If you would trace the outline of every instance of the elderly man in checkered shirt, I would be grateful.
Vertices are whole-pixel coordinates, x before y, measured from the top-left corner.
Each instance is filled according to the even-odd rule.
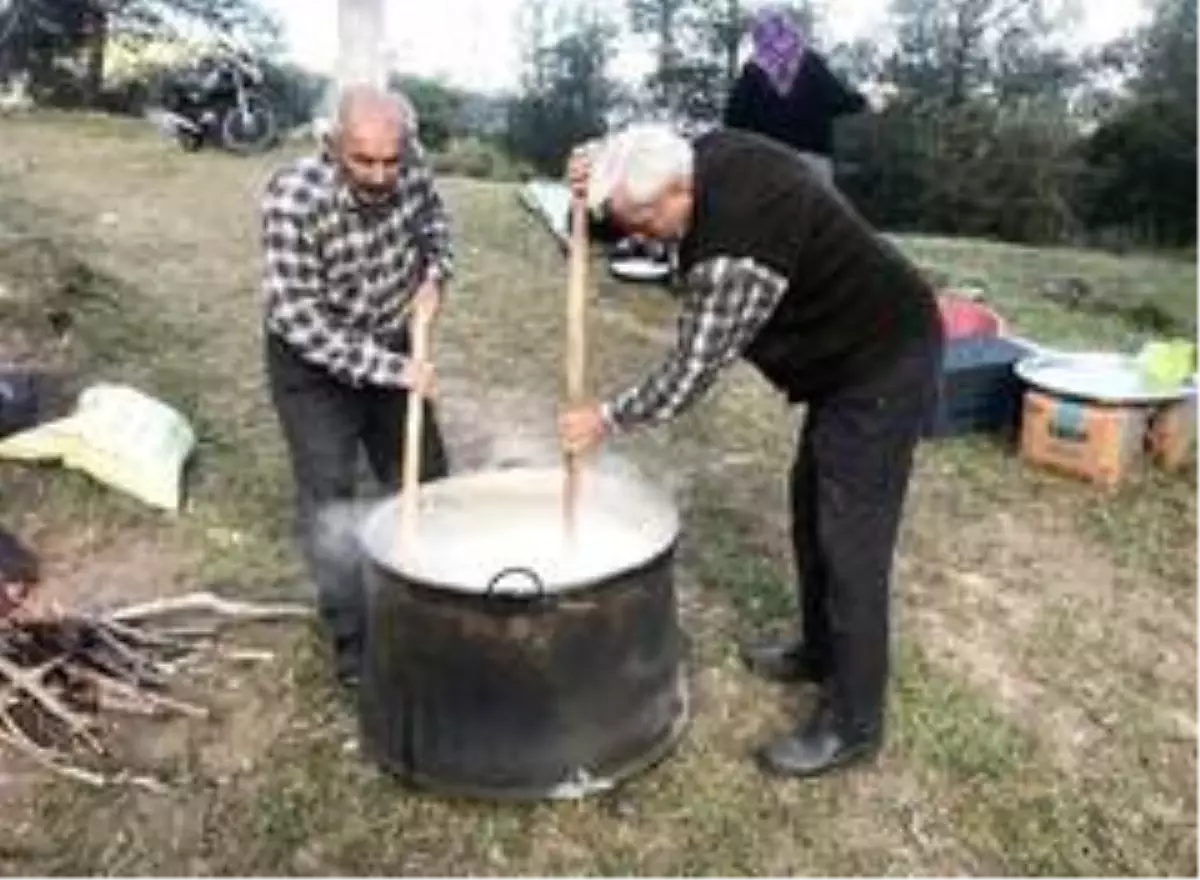
[[[397,487],[401,433],[412,390],[426,409],[421,479],[437,479],[446,473],[444,447],[434,412],[425,395],[431,388],[432,372],[408,359],[407,319],[418,309],[432,319],[438,309],[453,266],[447,214],[415,136],[415,118],[406,100],[365,86],[344,92],[325,153],[290,163],[270,177],[262,204],[266,358],[271,394],[288,447],[297,488],[301,538],[318,594],[318,604],[332,639],[340,677],[349,685],[357,681],[364,621],[362,588],[352,554],[332,550],[321,534],[320,514],[329,504],[353,498],[360,450],[385,490]]]
[[[707,132],[691,144],[663,126],[635,126],[575,153],[568,169],[574,191],[614,227],[677,243],[679,271],[684,283],[678,343],[646,378],[605,401],[572,409],[561,416],[560,430],[565,448],[585,452],[609,434],[667,421],[693,404],[734,360],[744,358],[791,401],[806,403],[805,424],[791,475],[792,533],[798,572],[802,635],[742,648],[750,669],[772,680],[815,683],[821,691],[815,710],[793,730],[758,751],[760,767],[779,776],[812,776],[872,755],[881,746],[889,647],[889,582],[897,531],[922,422],[934,398],[943,342],[934,294],[918,270],[883,239],[792,150],[756,135],[734,130]]]

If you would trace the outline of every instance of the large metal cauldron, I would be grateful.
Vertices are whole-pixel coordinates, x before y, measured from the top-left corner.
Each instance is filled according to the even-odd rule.
[[[360,707],[361,736],[367,756],[411,783],[459,795],[518,798],[577,797],[609,787],[666,756],[687,722],[687,694],[673,577],[678,518],[671,501],[637,479],[590,472],[584,476],[573,545],[565,540],[562,510],[563,473],[557,469],[516,468],[457,476],[422,487],[417,541],[400,548],[397,500],[386,502],[369,514],[359,534],[367,556],[368,623]]]

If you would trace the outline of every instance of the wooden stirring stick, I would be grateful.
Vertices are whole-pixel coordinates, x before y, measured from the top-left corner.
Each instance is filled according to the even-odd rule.
[[[408,395],[403,456],[401,502],[401,533],[402,547],[408,547],[415,540],[418,512],[418,502],[424,406],[424,395],[414,388]],[[414,367],[420,369],[428,362],[430,342],[429,318],[420,311],[414,309],[410,326],[411,356]]]
[[[587,219],[586,202],[581,198],[575,197],[572,202],[572,212],[567,300],[567,333],[565,355],[566,393],[568,404],[574,406],[584,403],[586,354],[586,276],[588,252]],[[580,463],[578,454],[565,452],[564,519],[568,536],[573,536],[580,479]]]

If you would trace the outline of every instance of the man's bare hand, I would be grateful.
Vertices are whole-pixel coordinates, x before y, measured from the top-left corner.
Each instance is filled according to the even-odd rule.
[[[559,429],[560,443],[564,451],[573,454],[586,454],[596,449],[606,436],[607,428],[599,405],[594,402],[568,408],[559,416]]]
[[[412,308],[414,318],[422,319],[431,325],[436,318],[440,310],[441,302],[441,288],[436,282],[426,280],[418,289],[414,295]]]
[[[577,198],[586,198],[588,182],[591,169],[591,153],[593,142],[587,142],[573,149],[568,161],[567,170],[567,178],[571,192]]]
[[[405,364],[400,378],[401,384],[411,392],[427,398],[433,397],[436,389],[436,378],[433,364],[429,362],[420,362],[410,359]]]

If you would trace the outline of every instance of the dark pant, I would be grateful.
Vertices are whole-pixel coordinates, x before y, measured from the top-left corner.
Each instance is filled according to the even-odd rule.
[[[302,359],[284,342],[269,332],[266,336],[266,363],[271,395],[288,446],[297,492],[299,534],[308,568],[317,588],[319,610],[331,633],[341,672],[354,674],[364,627],[364,596],[358,551],[347,535],[334,536],[319,517],[329,505],[353,500],[361,447],[375,479],[386,492],[399,488],[403,433],[409,396],[405,390],[377,387],[354,388]],[[447,466],[443,442],[432,405],[425,401],[420,479],[426,481],[446,476]]]
[[[918,345],[882,374],[809,403],[793,469],[791,490],[793,539],[799,577],[804,640],[814,661],[829,674],[826,697],[844,723],[861,731],[873,731],[881,725],[889,660],[889,584],[899,524],[922,420],[934,400],[941,350],[937,342]]]

